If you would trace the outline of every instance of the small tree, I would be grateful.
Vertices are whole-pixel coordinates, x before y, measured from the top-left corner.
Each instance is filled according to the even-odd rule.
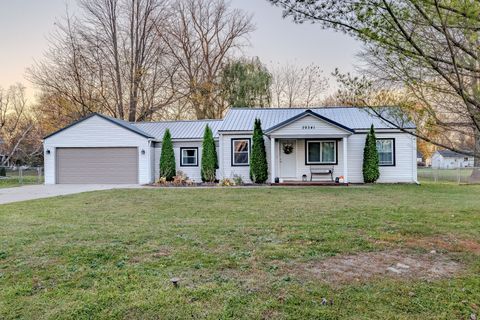
[[[376,138],[374,128],[372,123],[369,133],[367,135],[364,149],[363,168],[363,177],[365,183],[372,183],[378,180],[380,175],[379,168],[379,161],[378,154],[376,146]]]
[[[176,173],[176,167],[175,158],[172,140],[171,139],[171,135],[169,129],[167,129],[164,134],[162,142],[162,145],[160,161],[160,176],[166,178],[167,181],[172,181]]]
[[[268,165],[266,157],[266,153],[264,141],[263,132],[260,119],[255,119],[253,137],[253,141],[251,158],[250,165],[250,176],[251,180],[255,183],[263,183],[267,181],[268,177]]]
[[[216,170],[218,167],[218,163],[215,143],[212,131],[208,125],[205,128],[203,139],[202,148],[201,174],[202,181],[207,182],[214,182],[216,178]]]

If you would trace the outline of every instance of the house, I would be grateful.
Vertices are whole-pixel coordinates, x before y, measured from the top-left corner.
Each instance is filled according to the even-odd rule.
[[[417,165],[424,165],[424,163],[423,154],[419,151],[417,149]]]
[[[474,166],[474,156],[469,156],[462,154],[449,150],[438,150],[432,155],[431,164],[432,168],[445,169],[457,168],[472,167]],[[468,151],[465,152],[468,153]]]
[[[167,128],[171,131],[175,154],[177,169],[182,171],[194,181],[201,181],[200,171],[202,140],[205,126],[210,125],[216,141],[219,165],[217,179],[241,176],[245,182],[249,182],[249,164],[254,120],[258,118],[262,121],[269,165],[269,182],[300,181],[304,179],[327,180],[342,176],[345,182],[362,183],[363,151],[367,132],[372,124],[375,126],[380,163],[380,183],[413,183],[417,181],[416,150],[416,137],[398,129],[363,109],[351,107],[329,107],[312,109],[282,108],[230,108],[223,120],[142,122],[132,123],[94,113],[44,138],[45,180],[46,184],[69,183],[134,183],[147,184],[159,179],[159,166],[162,136]],[[416,127],[408,121],[403,130],[414,131]],[[333,171],[331,175],[312,175],[312,172]]]

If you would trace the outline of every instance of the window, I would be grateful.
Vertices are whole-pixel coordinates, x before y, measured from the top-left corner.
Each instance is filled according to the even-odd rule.
[[[337,142],[333,140],[329,141],[307,141],[306,160],[306,164],[337,164]]]
[[[232,166],[247,166],[249,165],[250,155],[250,139],[232,139]]]
[[[198,166],[198,148],[180,148],[181,158],[181,166]]]
[[[377,150],[379,157],[379,165],[382,166],[395,166],[395,146],[394,139],[390,138],[388,139],[377,139],[376,144]]]

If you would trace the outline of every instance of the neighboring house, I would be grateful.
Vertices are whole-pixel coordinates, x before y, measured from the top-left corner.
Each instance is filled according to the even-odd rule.
[[[431,164],[432,168],[447,169],[455,168],[472,167],[474,166],[474,157],[461,154],[453,151],[447,150],[438,150],[432,155]]]
[[[419,151],[417,149],[417,165],[421,165],[424,164],[423,154]]]
[[[159,178],[159,164],[162,138],[167,127],[171,131],[177,167],[193,180],[200,181],[201,148],[204,129],[207,124],[211,127],[216,141],[219,166],[217,179],[231,178],[239,174],[245,182],[249,182],[249,169],[252,132],[255,118],[261,119],[269,165],[269,182],[310,180],[311,172],[333,169],[333,178],[343,176],[345,182],[362,183],[363,150],[367,133],[372,123],[375,127],[380,161],[380,182],[391,183],[403,182],[412,183],[417,181],[416,137],[393,127],[379,118],[359,108],[345,108],[333,107],[315,109],[231,108],[223,120],[171,121],[144,123],[131,123],[98,114],[93,114],[44,138],[45,166],[45,184],[64,183],[151,183]],[[403,129],[415,131],[414,125],[409,123]],[[318,176],[314,179],[331,179],[330,175]]]

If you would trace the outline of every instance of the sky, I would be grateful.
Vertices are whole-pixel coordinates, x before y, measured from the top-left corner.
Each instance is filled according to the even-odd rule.
[[[360,49],[360,44],[347,36],[330,30],[322,30],[319,25],[311,24],[294,24],[291,20],[282,18],[281,9],[273,6],[267,0],[231,0],[231,6],[242,9],[252,14],[256,29],[251,35],[249,40],[250,44],[243,52],[248,56],[258,56],[263,63],[269,64],[284,63],[288,62],[303,65],[314,63],[320,66],[328,76],[337,67],[344,72],[352,72],[357,61],[356,54]],[[40,59],[48,46],[47,36],[54,30],[54,23],[64,15],[67,7],[69,11],[75,13],[76,9],[76,0],[0,0],[0,87],[5,88],[20,81],[27,87],[29,97],[34,98],[34,89],[25,78],[25,69],[32,65],[35,59]],[[335,83],[331,81],[331,88]]]

